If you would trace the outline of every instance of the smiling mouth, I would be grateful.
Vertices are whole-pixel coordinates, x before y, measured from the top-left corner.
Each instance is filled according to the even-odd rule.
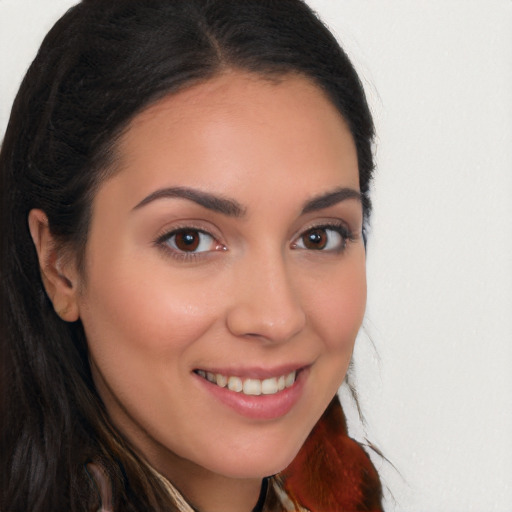
[[[243,378],[236,376],[231,376],[210,372],[203,370],[194,370],[195,373],[209,382],[222,388],[226,388],[231,391],[251,396],[268,395],[276,394],[291,386],[295,383],[298,371],[294,370],[284,375],[263,379]]]

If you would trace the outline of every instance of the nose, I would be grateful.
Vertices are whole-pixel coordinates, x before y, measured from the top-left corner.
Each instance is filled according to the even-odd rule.
[[[232,305],[227,314],[227,327],[234,336],[254,339],[259,339],[275,343],[282,343],[292,338],[302,331],[306,324],[306,315],[301,304],[300,295],[294,285],[290,270],[282,258],[268,257],[258,259],[254,258],[238,270],[232,288]]]

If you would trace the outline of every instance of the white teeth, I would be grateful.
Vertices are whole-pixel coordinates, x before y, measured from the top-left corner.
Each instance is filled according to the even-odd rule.
[[[256,396],[261,394],[262,387],[262,383],[260,380],[256,379],[246,379],[243,383],[243,393],[247,395],[256,395]]]
[[[297,372],[293,371],[285,377],[285,387],[289,387],[292,386],[295,381],[296,373]]]
[[[202,370],[197,370],[196,373],[210,382],[220,387],[227,387],[230,391],[241,392],[246,395],[252,396],[265,395],[272,395],[292,386],[295,383],[297,372],[293,371],[286,375],[264,379],[264,380],[248,378],[243,380],[239,377],[233,376],[228,376],[218,373],[216,374]]]
[[[270,379],[266,379],[261,382],[261,393],[264,394],[273,394],[277,393],[278,389],[278,379],[276,378],[268,378]],[[284,383],[284,379],[283,377],[283,381]]]
[[[216,384],[221,387],[225,387],[227,386],[228,378],[225,376],[221,374],[216,374]]]
[[[228,378],[228,382],[227,385],[228,387],[231,391],[240,392],[244,389],[243,388],[242,380],[238,377],[237,377],[232,376]]]

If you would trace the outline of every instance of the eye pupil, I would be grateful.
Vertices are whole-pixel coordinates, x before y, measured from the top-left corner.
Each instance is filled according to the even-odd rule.
[[[175,243],[177,248],[183,251],[192,251],[196,250],[199,245],[200,241],[199,235],[197,231],[183,231],[175,235]]]
[[[328,241],[328,238],[325,229],[316,229],[310,231],[303,236],[303,240],[305,247],[309,249],[319,250],[324,249]]]

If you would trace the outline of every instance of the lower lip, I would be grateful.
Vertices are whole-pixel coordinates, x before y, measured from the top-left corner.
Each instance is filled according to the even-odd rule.
[[[241,415],[251,419],[264,420],[269,420],[276,419],[285,415],[291,410],[301,397],[309,369],[305,368],[298,372],[295,382],[292,386],[274,394],[268,395],[246,395],[241,392],[235,392],[212,383],[198,375],[194,374],[207,391],[222,403]]]

